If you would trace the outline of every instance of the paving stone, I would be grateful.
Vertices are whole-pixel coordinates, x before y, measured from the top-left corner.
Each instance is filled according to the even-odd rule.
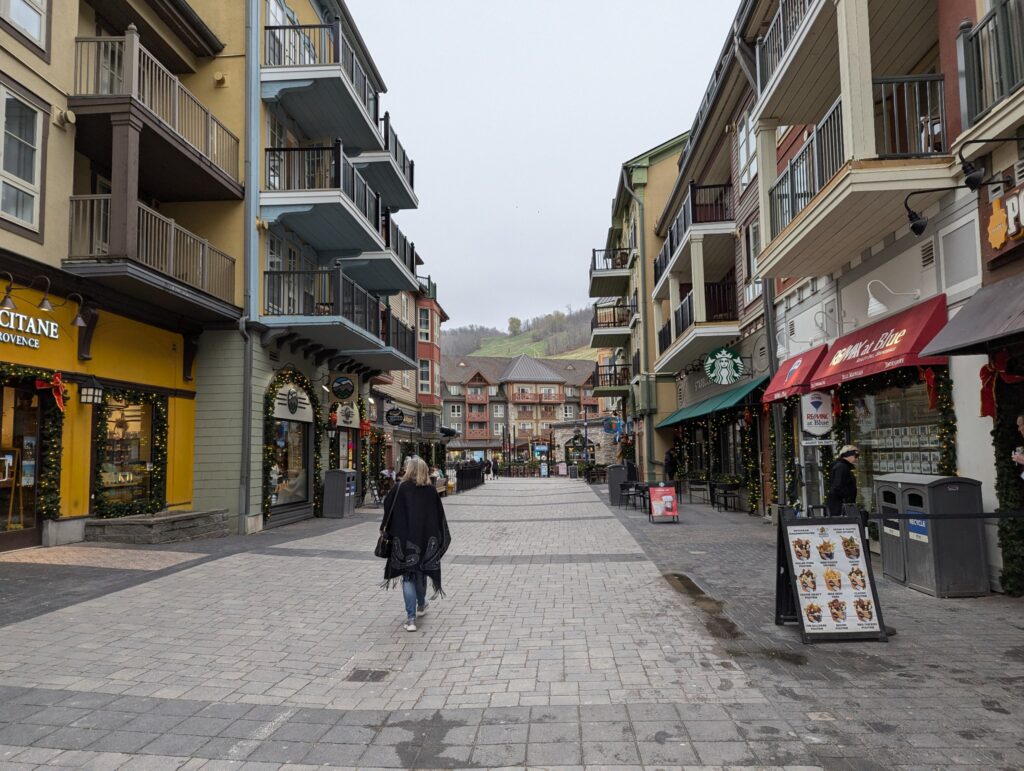
[[[582,745],[584,764],[588,766],[599,766],[603,765],[617,766],[641,763],[636,743],[631,741],[627,742],[618,742],[584,741]]]
[[[577,765],[581,763],[581,746],[579,742],[562,741],[551,743],[528,743],[527,748],[527,764],[531,766],[554,766]]]
[[[523,743],[488,744],[478,744],[473,749],[470,759],[472,765],[476,767],[491,768],[496,768],[512,766],[520,766],[526,763],[526,753],[527,745]]]
[[[567,742],[579,742],[581,737],[580,728],[578,723],[530,723],[528,743]]]
[[[476,745],[510,744],[514,743],[519,744],[527,742],[529,725],[525,724],[506,724],[486,725],[481,725],[476,736]]]
[[[676,766],[695,766],[700,762],[692,746],[687,742],[658,743],[654,742],[638,742],[637,746],[644,766],[659,766],[663,765]]]
[[[208,738],[203,736],[179,734],[165,734],[152,741],[141,750],[142,753],[156,755],[188,757],[202,746],[207,743]]]
[[[312,764],[335,767],[340,766],[355,766],[368,748],[363,744],[315,744],[303,759],[303,762]]]
[[[128,731],[118,729],[106,733],[88,745],[88,749],[95,751],[123,753],[138,753],[141,749],[161,737],[160,733]]]
[[[288,741],[278,741],[270,740],[259,743],[247,757],[248,761],[287,763],[297,763],[302,761],[315,746],[310,742]]]
[[[581,722],[582,738],[584,742],[592,741],[601,742],[631,742],[635,740],[633,726],[628,722]]]

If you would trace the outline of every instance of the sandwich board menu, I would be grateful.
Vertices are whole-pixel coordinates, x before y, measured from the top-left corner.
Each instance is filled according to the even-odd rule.
[[[823,519],[797,518],[783,522],[785,548],[790,576],[804,643],[820,640],[887,640],[876,590],[868,551],[863,539],[859,520],[855,516]]]
[[[671,519],[678,524],[678,503],[676,499],[676,490],[674,485],[667,485],[663,482],[649,488],[650,508],[648,514],[650,523],[660,519]]]

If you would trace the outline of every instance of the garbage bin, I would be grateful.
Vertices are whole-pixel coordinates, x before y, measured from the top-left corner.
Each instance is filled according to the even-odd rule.
[[[345,509],[347,490],[345,474],[344,470],[331,469],[326,472],[324,483],[324,492],[323,515],[329,518],[342,518],[346,513]]]
[[[915,474],[890,474],[876,479],[876,492],[899,493],[895,504],[900,512],[911,517],[900,520],[899,551],[902,556],[905,585],[937,597],[964,597],[985,595],[990,592],[987,572],[984,527],[983,519],[939,519],[913,518],[913,514],[937,514],[974,513],[982,511],[981,482],[972,479]],[[884,573],[886,548],[894,545],[892,541],[882,541]],[[879,495],[880,502],[887,500]]]
[[[884,516],[879,525],[880,531],[879,535],[883,570],[885,576],[902,584],[906,583],[905,550],[903,531],[905,523],[897,517],[902,511],[900,505],[901,494],[898,481],[888,481],[889,476],[876,478],[875,490],[876,500],[879,506],[879,513]],[[884,515],[897,515],[894,519]]]
[[[344,516],[350,516],[354,514],[356,502],[358,484],[357,473],[354,469],[342,469],[341,472],[344,476]]]
[[[627,481],[627,471],[625,466],[621,464],[612,464],[607,466],[607,480],[610,502],[614,506],[619,506],[621,498],[621,483]]]

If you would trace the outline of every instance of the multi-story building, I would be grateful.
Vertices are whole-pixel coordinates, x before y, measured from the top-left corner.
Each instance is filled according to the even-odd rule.
[[[540,445],[550,445],[554,424],[575,420],[585,415],[597,417],[599,413],[599,397],[595,394],[593,366],[588,362],[569,359],[541,359],[521,355],[513,359],[475,356],[443,356],[442,362],[441,388],[443,403],[442,419],[445,426],[458,432],[459,436],[448,443],[450,457],[503,458],[513,447],[524,453]]]
[[[675,399],[671,377],[657,377],[654,367],[658,323],[653,319],[649,298],[654,285],[653,264],[662,242],[655,230],[655,221],[669,195],[676,172],[677,161],[687,141],[687,134],[682,134],[625,162],[620,171],[605,248],[593,250],[589,276],[589,297],[598,298],[594,308],[591,343],[593,348],[611,348],[615,353],[600,356],[594,374],[595,393],[600,396],[618,398],[620,411],[631,427],[636,449],[636,462],[644,479],[655,479],[667,444],[653,429],[660,412],[675,410]]]
[[[168,3],[83,3],[70,5],[30,2],[5,3],[0,9],[4,141],[0,204],[0,270],[5,279],[0,342],[2,466],[0,549],[82,538],[84,515],[109,516],[194,506],[194,428],[199,383],[195,366],[200,337],[210,328],[236,326],[243,312],[244,108],[239,41],[204,13],[184,14]]]

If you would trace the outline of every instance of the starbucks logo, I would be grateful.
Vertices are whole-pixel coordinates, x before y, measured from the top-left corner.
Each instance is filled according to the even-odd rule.
[[[706,358],[704,364],[705,373],[710,381],[719,385],[730,385],[738,381],[746,371],[741,357],[735,351],[723,347],[709,353]]]

